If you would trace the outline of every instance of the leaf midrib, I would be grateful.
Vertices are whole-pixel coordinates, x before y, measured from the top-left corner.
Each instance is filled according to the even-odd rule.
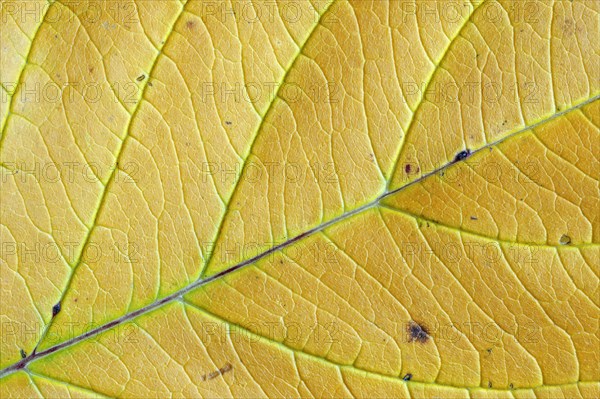
[[[29,363],[52,354],[110,329],[163,306],[181,298],[186,294],[197,288],[211,283],[233,273],[270,255],[296,243],[303,239],[366,210],[378,206],[382,200],[421,182],[428,178],[441,172],[456,164],[454,161],[448,163],[402,186],[384,193],[371,202],[341,215],[304,232],[247,260],[241,262],[209,277],[194,282],[169,295],[135,311],[126,314],[84,334],[50,347],[42,351],[34,353],[14,364],[0,371],[0,378],[25,368]],[[478,149],[474,150],[472,154],[476,154],[538,127],[579,109],[600,99],[600,93],[592,97],[560,112],[555,113],[531,125],[514,132],[496,141],[487,144]]]

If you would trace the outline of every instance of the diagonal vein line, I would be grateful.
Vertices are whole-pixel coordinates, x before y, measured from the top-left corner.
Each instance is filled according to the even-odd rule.
[[[437,72],[457,39],[468,25],[477,9],[481,7],[487,0],[483,0],[475,5],[471,10],[471,12],[466,19],[463,25],[459,29],[455,37],[451,40],[438,62],[434,67],[422,93],[423,95],[417,106],[411,116],[402,144],[400,145],[394,158],[394,165],[390,172],[390,177],[388,183],[388,189],[399,161],[400,157],[404,148],[404,144],[407,140],[417,116],[422,106],[426,101],[425,95],[428,91],[431,84]]]
[[[86,339],[102,333],[110,329],[176,300],[181,300],[184,295],[199,287],[203,286],[227,276],[276,252],[294,244],[303,239],[351,217],[373,207],[379,206],[380,201],[409,187],[415,185],[429,177],[450,167],[456,163],[451,162],[401,187],[383,194],[373,201],[337,217],[316,227],[296,236],[285,242],[273,247],[266,251],[209,277],[197,281],[147,306],[127,314],[83,334],[39,352],[34,352],[27,357],[12,365],[0,370],[0,379],[4,376],[26,368],[29,363],[40,358],[50,355],[60,350],[74,345]],[[490,143],[472,153],[477,153],[533,129],[550,122],[562,116],[577,110],[600,99],[600,94],[578,104],[541,120],[534,124],[513,133],[501,139]]]
[[[37,36],[45,22],[46,17],[49,12],[51,7],[56,3],[52,1],[45,9],[45,11],[42,17],[41,21],[33,35],[30,46],[28,50],[25,58],[25,62],[18,75],[17,80],[14,91],[10,98],[8,106],[8,112],[5,120],[0,130],[0,151],[1,151],[4,141],[6,134],[6,130],[9,123],[9,119],[13,114],[12,112],[14,104],[14,100],[17,95],[18,88],[21,83],[26,68],[29,64],[29,58],[33,49],[35,38],[36,40]],[[2,86],[6,89],[4,86],[4,82],[2,82]],[[1,46],[1,39],[0,44]]]
[[[184,13],[186,5],[190,3],[185,3],[181,8],[168,34],[151,65],[148,75],[142,90],[140,98],[133,110],[127,126],[125,135],[117,151],[116,158],[116,165],[118,165],[126,143],[130,135],[131,128],[142,103],[144,102],[144,96],[148,85],[162,53],[162,50],[166,45],[171,37],[177,23]],[[98,218],[103,208],[108,193],[117,171],[118,167],[113,168],[102,193],[99,202],[92,224],[85,238],[78,257],[73,266],[66,285],[62,292],[61,297],[58,303],[61,303],[65,297],[69,289],[75,274],[83,259],[83,255],[97,224]],[[42,334],[37,344],[32,353],[36,353],[38,347],[44,340],[49,330],[53,323],[54,317],[46,325]]]
[[[229,205],[233,199],[240,185],[240,181],[245,171],[247,162],[250,157],[252,150],[263,127],[268,117],[273,110],[286,79],[298,60],[300,59],[306,45],[320,24],[325,14],[329,11],[336,0],[332,0],[327,7],[320,15],[317,21],[300,47],[297,53],[289,67],[285,72],[281,80],[277,91],[269,105],[259,125],[256,130],[243,164],[242,170],[234,183],[234,188],[227,202],[225,211],[220,221],[213,243],[216,243],[220,237],[230,209]],[[209,254],[201,270],[199,279],[203,278],[213,256],[216,250],[212,250]]]

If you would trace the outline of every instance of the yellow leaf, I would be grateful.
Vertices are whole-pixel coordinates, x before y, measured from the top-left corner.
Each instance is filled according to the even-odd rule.
[[[81,2],[20,0],[1,2],[1,224],[0,391],[3,397],[297,397],[592,398],[600,396],[600,192],[600,60],[599,3],[595,1],[443,1],[353,0],[229,1],[187,0]]]

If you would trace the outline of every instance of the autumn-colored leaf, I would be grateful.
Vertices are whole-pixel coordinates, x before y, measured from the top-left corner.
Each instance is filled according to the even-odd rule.
[[[9,0],[0,2],[1,132],[1,233],[0,391],[2,397],[292,397],[595,398],[600,396],[600,192],[600,3],[594,0],[521,1],[279,0],[169,0],[85,1]]]

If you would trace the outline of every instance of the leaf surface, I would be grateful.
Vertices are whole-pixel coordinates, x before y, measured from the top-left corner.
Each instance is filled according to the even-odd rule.
[[[225,9],[214,2],[161,0],[129,2],[11,2],[2,4],[1,220],[1,397],[449,397],[596,397],[600,395],[599,266],[600,90],[599,3],[592,1],[523,2],[488,1],[462,5],[458,12],[447,2],[354,1],[228,2]]]

